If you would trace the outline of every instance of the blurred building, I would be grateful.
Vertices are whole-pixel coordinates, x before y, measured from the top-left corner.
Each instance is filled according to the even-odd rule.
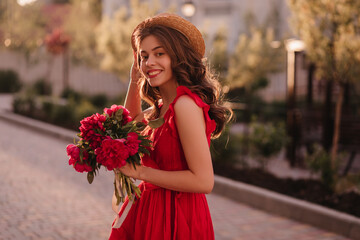
[[[229,52],[233,49],[238,39],[239,34],[246,32],[247,24],[252,21],[261,26],[266,24],[275,29],[276,38],[281,39],[282,37],[291,35],[287,20],[290,13],[287,5],[286,0],[236,0],[194,0],[190,1],[186,0],[141,0],[153,4],[160,3],[160,12],[165,11],[171,8],[175,8],[178,15],[184,16],[180,9],[185,2],[192,2],[195,7],[195,12],[193,16],[187,19],[192,22],[203,32],[207,35],[207,40],[210,42],[216,32],[220,27],[225,27],[228,31],[228,41]],[[110,16],[121,7],[127,7],[130,11],[130,4],[131,0],[103,0],[103,15]]]

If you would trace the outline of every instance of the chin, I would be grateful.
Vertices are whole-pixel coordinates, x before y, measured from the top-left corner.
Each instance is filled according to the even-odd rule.
[[[156,80],[149,79],[151,80],[148,80],[149,85],[152,87],[158,87],[162,84],[158,84]]]

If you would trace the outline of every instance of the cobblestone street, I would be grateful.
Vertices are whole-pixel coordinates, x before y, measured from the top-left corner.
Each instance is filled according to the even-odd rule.
[[[114,214],[111,208],[111,200],[113,188],[113,173],[102,171],[95,179],[92,185],[87,183],[86,175],[77,173],[68,166],[65,149],[67,142],[14,125],[0,120],[0,240],[23,240],[32,239],[40,240],[61,239],[92,240],[107,239]],[[347,239],[338,235],[317,229],[307,225],[263,212],[214,194],[207,196],[213,220],[216,240],[239,239],[254,240],[261,239]]]

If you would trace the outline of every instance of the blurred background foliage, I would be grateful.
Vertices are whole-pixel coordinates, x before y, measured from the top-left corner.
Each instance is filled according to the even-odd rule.
[[[39,2],[23,6],[18,5],[16,1],[2,1],[1,5],[0,24],[1,33],[0,36],[0,41],[5,44],[0,44],[1,48],[5,48],[23,53],[25,58],[29,60],[32,53],[38,51],[43,42],[47,29],[47,19],[46,15],[42,14],[43,5]]]
[[[156,14],[159,8],[156,3],[151,5],[147,2],[142,2],[138,0],[133,0],[131,3],[131,15],[124,6],[116,11],[112,19],[105,15],[96,31],[97,50],[101,54],[102,58],[100,65],[102,69],[115,73],[120,79],[128,80],[129,70],[133,61],[133,55],[130,41],[133,30],[140,22],[144,20],[144,16],[152,16]]]

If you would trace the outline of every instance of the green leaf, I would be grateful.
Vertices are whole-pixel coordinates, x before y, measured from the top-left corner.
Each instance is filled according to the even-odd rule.
[[[93,181],[94,179],[94,173],[92,172],[88,172],[87,177],[87,179],[90,185]]]
[[[147,139],[148,136],[145,136],[138,134],[138,139],[140,140]]]
[[[142,122],[138,122],[137,121],[136,126],[140,132],[141,131],[144,130],[146,126],[147,125]]]
[[[139,154],[134,154],[136,155],[132,155],[131,158],[132,158],[134,162],[138,163],[140,161],[140,157]]]
[[[92,129],[97,133],[103,135],[103,132],[99,129],[97,128]]]
[[[141,143],[142,147],[143,146],[151,147],[152,145],[152,141],[147,139],[143,139]]]
[[[123,118],[122,113],[123,115],[123,109],[120,109],[116,111],[115,116],[114,116],[116,120],[120,122]]]
[[[80,160],[81,165],[83,162],[83,150],[84,149],[80,148],[80,156],[79,154]]]
[[[162,126],[164,122],[164,118],[157,118],[159,119],[151,120],[150,120],[148,124],[150,127],[154,129],[159,127]]]
[[[144,153],[148,155],[150,155],[150,152],[148,151],[149,150],[143,147],[139,147],[139,152]]]
[[[131,162],[135,170],[136,170],[136,163],[132,161],[133,162]]]
[[[125,126],[124,124],[124,128],[128,127],[131,128],[134,124],[135,126],[135,122],[134,121],[130,121],[132,122],[128,122]]]

